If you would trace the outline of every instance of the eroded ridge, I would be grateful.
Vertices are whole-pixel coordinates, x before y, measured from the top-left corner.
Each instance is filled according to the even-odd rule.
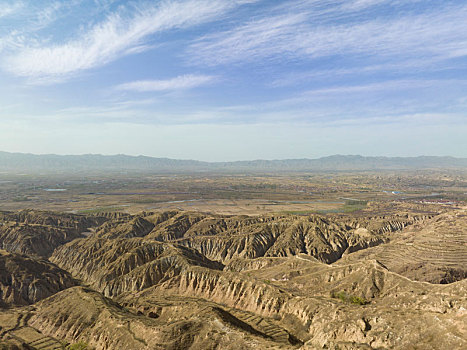
[[[427,349],[466,348],[467,290],[465,275],[465,209],[436,214],[378,215],[363,212],[354,216],[330,215],[307,215],[225,216],[185,211],[145,212],[136,215],[96,216],[84,225],[88,233],[57,244],[48,260],[5,252],[0,255],[0,260],[11,272],[3,280],[0,340],[9,344],[39,349],[50,349],[81,341],[97,349],[314,349],[321,348],[366,349],[404,349],[416,346]],[[49,221],[50,226],[67,224]],[[11,298],[13,289],[20,297]],[[9,310],[4,307],[27,305]]]

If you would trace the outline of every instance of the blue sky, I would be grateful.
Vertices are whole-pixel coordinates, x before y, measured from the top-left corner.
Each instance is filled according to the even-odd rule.
[[[233,0],[126,1],[108,0],[0,0],[0,150],[18,152],[72,154],[92,153],[145,155],[186,159],[215,160],[312,158],[334,154],[352,154],[398,156],[435,155],[467,156],[467,1],[442,0],[290,0],[286,1]]]

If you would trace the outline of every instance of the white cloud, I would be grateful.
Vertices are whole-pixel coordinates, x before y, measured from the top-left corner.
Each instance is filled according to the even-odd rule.
[[[393,90],[398,91],[433,87],[438,86],[442,86],[442,84],[448,84],[453,82],[466,84],[466,81],[458,80],[452,81],[454,80],[392,80],[390,81],[385,81],[360,85],[344,86],[340,86],[320,89],[310,90],[304,93],[303,96],[322,95],[326,95],[343,94],[347,95],[352,93],[373,92],[381,91],[385,92]]]
[[[331,12],[329,6],[316,12],[315,8],[307,11],[290,11],[286,14],[267,15],[226,31],[205,36],[191,45],[189,49],[189,56],[193,64],[201,63],[212,65],[252,61],[266,58],[279,60],[315,58],[338,55],[362,55],[381,58],[393,58],[398,62],[408,59],[447,58],[464,56],[467,49],[467,42],[465,34],[467,30],[467,6],[462,5],[414,15],[409,13],[405,16],[388,18],[360,17],[358,22],[349,19],[341,6],[337,6]],[[319,15],[326,13],[328,17],[328,22],[320,22]],[[377,1],[364,1],[359,6],[380,3]]]
[[[331,81],[336,78],[349,77],[354,76],[359,79],[363,76],[371,76],[371,75],[379,72],[410,73],[418,73],[439,68],[436,64],[440,61],[433,58],[425,59],[417,58],[402,62],[395,62],[376,64],[363,64],[346,68],[322,69],[314,69],[306,71],[286,73],[281,77],[274,80],[270,83],[270,87],[278,87],[291,86],[315,80],[324,81]],[[447,65],[442,65],[445,70]]]
[[[467,86],[467,80],[455,80],[401,79],[349,85],[337,85],[312,89],[292,94],[288,97],[268,101],[249,104],[221,107],[219,111],[231,116],[241,116],[241,120],[261,121],[292,122],[296,121],[313,122],[322,124],[333,123],[342,121],[346,123],[351,119],[359,120],[362,124],[377,122],[381,116],[390,116],[394,118],[401,115],[424,115],[436,113],[443,115],[456,114],[463,117],[465,110],[454,97],[458,94],[457,90],[464,91]],[[440,97],[439,90],[448,94],[444,97]],[[420,95],[426,96],[420,100]],[[445,123],[451,123],[446,118]]]
[[[214,76],[199,75],[195,75],[189,74],[176,77],[171,79],[165,80],[148,80],[136,81],[122,84],[117,86],[116,89],[121,90],[125,90],[141,92],[154,91],[164,91],[177,90],[188,89],[211,83],[214,79]]]
[[[9,16],[14,14],[18,12],[24,5],[23,3],[18,1],[19,2],[11,3],[6,3],[0,4],[0,18]]]
[[[55,21],[60,16],[60,11],[68,7],[72,7],[72,6],[76,5],[76,0],[72,1],[64,2],[55,1],[44,7],[39,10],[35,16],[34,25],[36,29],[40,29],[46,27]]]
[[[277,8],[281,13],[285,10],[289,10],[309,11],[313,13],[318,17],[327,16],[337,18],[344,12],[355,12],[368,10],[376,6],[401,7],[415,3],[420,2],[425,0],[296,0],[294,1],[288,1],[283,4],[278,6]]]
[[[84,0],[69,0],[65,2],[45,0],[40,2],[34,2],[20,1],[8,4],[0,4],[0,18],[10,16],[9,21],[0,25],[0,52],[5,51],[0,58],[4,59],[13,52],[18,52],[28,47],[36,47],[40,45],[40,40],[36,33],[49,26],[62,16],[64,12],[80,4]]]
[[[26,47],[5,59],[2,67],[16,75],[44,79],[52,79],[63,78],[80,71],[103,65],[124,55],[145,50],[144,40],[151,34],[177,28],[184,28],[219,18],[229,10],[243,1],[211,0],[190,0],[183,1],[160,2],[158,5],[135,9],[131,15],[126,15],[123,10],[119,13],[115,13],[107,17],[107,19],[79,35],[74,39],[62,44],[43,46]]]
[[[348,9],[358,10],[370,7],[377,5],[380,5],[385,3],[389,1],[387,0],[356,0],[352,1],[349,1],[343,4],[344,7]]]

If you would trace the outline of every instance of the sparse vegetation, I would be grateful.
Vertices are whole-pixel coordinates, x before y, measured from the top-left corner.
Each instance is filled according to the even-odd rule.
[[[80,342],[69,345],[66,349],[69,350],[91,350],[91,349],[87,343],[80,341]]]
[[[343,291],[337,292],[333,291],[332,293],[331,291],[331,297],[334,298],[339,299],[344,302],[353,304],[358,305],[365,305],[369,303],[370,302],[365,299],[354,295],[350,295]]]
[[[357,200],[347,200],[345,203],[344,207],[342,208],[342,212],[347,213],[351,213],[360,210],[364,209],[367,206],[368,202],[369,201]]]
[[[12,198],[12,201],[15,202],[20,202],[31,201],[29,200],[31,199],[26,196],[20,196]]]
[[[315,211],[303,210],[301,211],[281,211],[279,214],[293,215],[302,216],[310,215],[314,213],[315,213]]]

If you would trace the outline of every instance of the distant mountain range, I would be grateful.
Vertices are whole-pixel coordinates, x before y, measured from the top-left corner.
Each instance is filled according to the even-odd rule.
[[[260,172],[289,171],[340,171],[363,170],[389,170],[432,169],[454,169],[467,168],[467,158],[460,158],[440,156],[400,157],[366,157],[358,155],[336,155],[314,159],[259,160],[227,162],[206,162],[191,160],[180,160],[142,156],[87,154],[89,155],[39,155],[19,153],[0,152],[0,171],[39,171],[43,172],[92,171],[149,171],[154,172],[225,171]]]

